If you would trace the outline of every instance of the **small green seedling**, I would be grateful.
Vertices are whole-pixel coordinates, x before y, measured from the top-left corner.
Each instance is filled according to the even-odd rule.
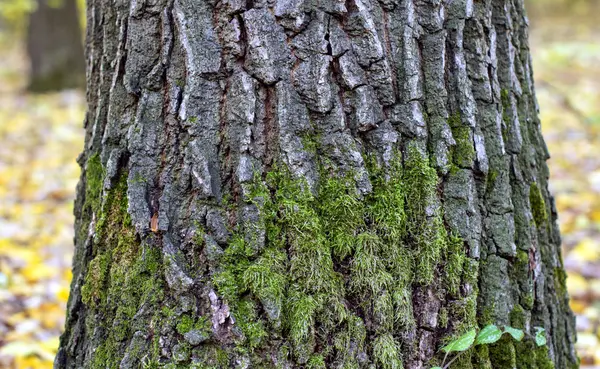
[[[442,347],[441,351],[445,352],[445,356],[441,366],[432,367],[431,369],[448,369],[455,360],[465,351],[472,347],[479,345],[493,344],[500,340],[503,334],[506,333],[513,337],[515,341],[522,341],[525,335],[523,330],[508,326],[504,326],[503,330],[494,325],[487,325],[477,333],[477,329],[472,329]],[[545,328],[540,327],[535,327],[535,341],[538,346],[542,346],[546,344]],[[454,357],[446,363],[447,357],[452,353],[456,353]]]
[[[547,342],[545,334],[545,329],[541,327],[535,327],[536,332],[535,337],[535,341],[538,347],[539,346],[544,346],[546,343]]]

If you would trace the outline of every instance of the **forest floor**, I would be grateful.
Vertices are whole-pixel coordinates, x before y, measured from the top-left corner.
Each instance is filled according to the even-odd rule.
[[[64,320],[64,314],[69,288],[73,230],[72,202],[80,170],[74,160],[83,148],[83,133],[84,95],[77,91],[65,91],[53,94],[35,95],[24,93],[26,62],[22,50],[6,38],[0,37],[0,112],[0,368],[51,368]],[[575,15],[539,16],[534,11],[531,20],[531,45],[537,91],[544,133],[552,158],[549,162],[551,173],[551,189],[556,199],[563,238],[565,264],[568,270],[568,286],[572,300],[571,305],[577,316],[578,340],[577,347],[583,365],[600,365],[600,103],[600,26]]]

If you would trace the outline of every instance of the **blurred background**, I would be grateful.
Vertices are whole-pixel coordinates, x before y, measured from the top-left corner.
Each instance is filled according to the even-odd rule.
[[[39,5],[36,0],[0,0],[0,368],[51,368],[64,320],[64,313],[69,290],[73,231],[72,203],[79,172],[75,159],[83,147],[84,85],[84,65],[80,40],[84,23],[84,0],[45,0]],[[600,366],[600,0],[527,0],[530,25],[530,41],[543,131],[552,156],[549,162],[551,175],[550,185],[558,207],[572,308],[577,316],[578,342],[577,347],[583,366]]]

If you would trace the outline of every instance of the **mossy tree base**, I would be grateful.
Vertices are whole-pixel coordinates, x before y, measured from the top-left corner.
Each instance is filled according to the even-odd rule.
[[[304,368],[376,369],[425,368],[441,363],[440,346],[469,329],[489,324],[512,325],[529,334],[523,343],[504,342],[468,351],[453,363],[453,368],[576,368],[573,318],[568,306],[555,209],[547,188],[546,154],[536,113],[521,2],[348,2],[291,6],[289,2],[203,2],[184,0],[115,5],[96,0],[88,2],[88,104],[86,149],[79,161],[83,169],[76,205],[76,250],[67,324],[55,366],[59,368]],[[537,349],[531,339],[535,325],[547,329],[548,347]]]

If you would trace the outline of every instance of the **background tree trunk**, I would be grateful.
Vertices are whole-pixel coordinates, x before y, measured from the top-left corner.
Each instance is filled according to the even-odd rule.
[[[554,202],[547,189],[547,151],[540,132],[527,39],[527,22],[522,1],[335,0],[316,2],[298,0],[254,1],[155,0],[134,2],[88,1],[88,103],[86,148],[79,160],[83,170],[76,203],[76,252],[67,323],[56,362],[56,368],[128,368],[173,366],[208,368],[425,368],[441,361],[437,351],[443,342],[474,327],[492,323],[523,328],[529,336],[517,345],[508,340],[468,351],[453,366],[464,368],[576,368],[574,319],[569,309]],[[548,345],[537,349],[531,337],[536,326],[547,329]]]
[[[36,10],[30,14],[27,36],[27,50],[31,63],[30,78],[28,89],[35,92],[40,92],[79,87],[83,87],[85,83],[85,64],[81,39],[81,30],[79,22],[79,17],[75,0],[38,0]]]

